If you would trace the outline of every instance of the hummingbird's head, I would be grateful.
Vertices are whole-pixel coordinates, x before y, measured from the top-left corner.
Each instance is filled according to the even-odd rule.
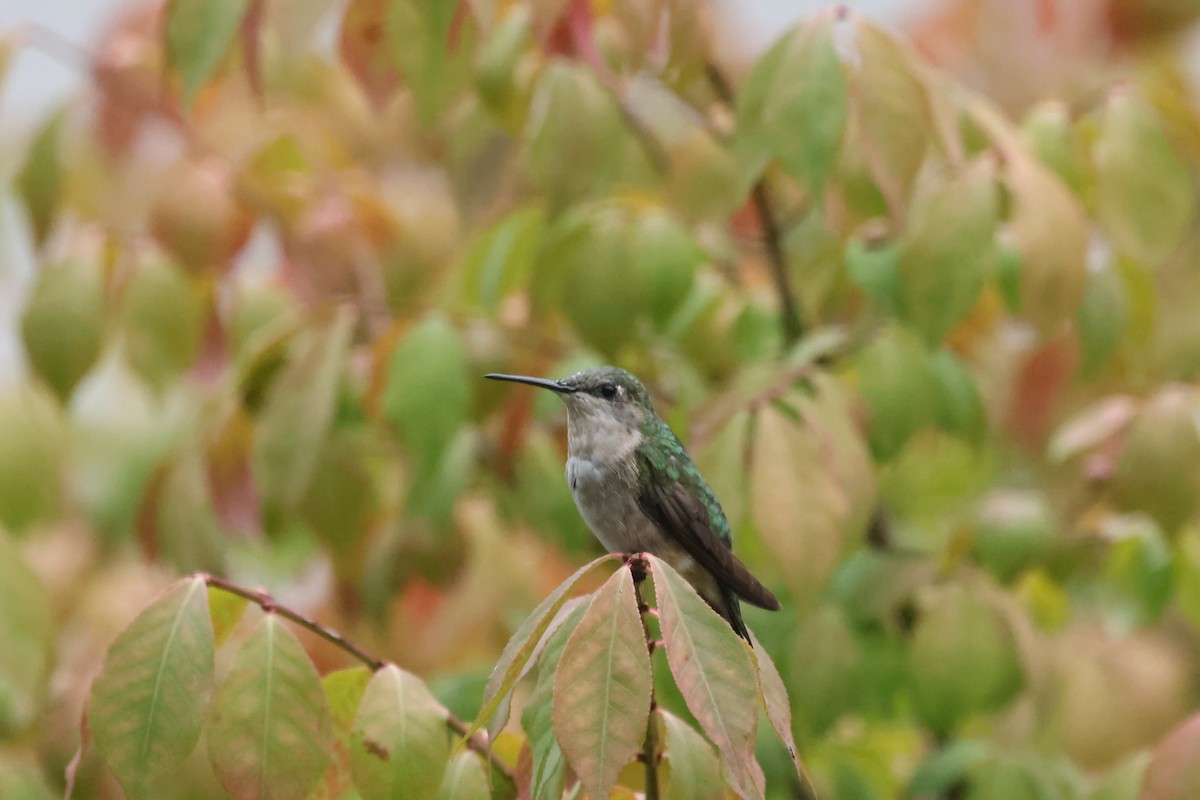
[[[624,427],[637,429],[648,415],[655,414],[649,395],[643,384],[631,373],[612,365],[583,370],[560,380],[552,380],[518,375],[488,374],[486,378],[524,383],[548,389],[558,394],[568,408],[568,425],[573,429],[579,425],[586,425],[590,420],[617,423]]]

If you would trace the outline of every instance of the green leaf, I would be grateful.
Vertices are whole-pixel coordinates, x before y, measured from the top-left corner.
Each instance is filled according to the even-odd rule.
[[[1076,321],[1081,347],[1080,373],[1085,377],[1091,377],[1108,361],[1122,340],[1129,323],[1124,283],[1119,273],[1114,269],[1106,267],[1089,272],[1082,303],[1077,310]]]
[[[950,742],[948,746],[926,758],[918,767],[908,786],[908,796],[935,796],[950,792],[951,788],[960,782],[969,781],[970,771],[987,758],[992,749],[988,743],[969,739],[960,739]]]
[[[229,51],[249,5],[249,0],[171,0],[167,7],[166,28],[166,56],[168,64],[179,76],[182,82],[184,103],[189,106],[200,89],[211,76]]]
[[[904,290],[900,274],[900,247],[892,241],[879,244],[867,243],[856,237],[847,240],[844,257],[848,276],[879,308],[884,314],[894,317],[902,316],[904,309]]]
[[[657,710],[658,714],[663,723],[665,756],[670,765],[670,776],[666,794],[667,800],[723,800],[726,796],[725,784],[721,777],[719,763],[709,743],[686,723],[668,712]]]
[[[936,732],[948,732],[961,720],[972,714],[996,709],[1009,701],[1022,684],[1023,676],[1012,632],[980,585],[956,583],[926,588],[919,598],[919,617],[909,643],[908,659],[910,680],[916,712],[924,723]]]
[[[454,328],[440,314],[432,314],[414,327],[400,342],[390,357],[387,382],[383,392],[383,408],[387,420],[399,429],[404,444],[427,469],[435,464],[448,444],[466,420],[470,397],[471,381],[467,372],[466,355]]]
[[[110,647],[101,671],[92,686],[88,714],[88,726],[100,752],[131,798],[158,796],[163,781],[174,775],[198,742],[203,714],[212,687],[214,664],[214,642],[205,583],[202,577],[191,577],[174,584],[166,594],[145,610],[117,638]]]
[[[208,592],[208,601],[210,618],[214,629],[214,643],[218,646],[224,643],[235,627],[241,620],[249,603],[247,599],[220,589],[209,587]]]
[[[353,777],[350,762],[353,724],[365,690],[372,677],[372,672],[363,665],[331,672],[322,679],[322,688],[329,702],[333,727],[333,746],[330,762],[320,780],[310,793],[307,800],[349,800],[347,796],[358,797],[353,787]]]
[[[928,355],[914,334],[904,328],[892,326],[884,329],[872,343],[861,352],[857,360],[857,370],[860,376],[860,390],[871,411],[869,438],[872,453],[878,460],[886,461],[898,454],[913,433],[931,422],[935,406],[936,384],[929,363]]]
[[[1118,508],[1143,511],[1152,516],[1169,535],[1194,516],[1198,504],[1196,477],[1200,472],[1200,433],[1196,426],[1197,412],[1200,407],[1200,395],[1191,385],[1165,384],[1144,403],[1128,431],[1110,480],[1111,495]]]
[[[1069,107],[1061,100],[1053,99],[1041,102],[1030,110],[1022,122],[1021,129],[1024,136],[1038,160],[1051,169],[1072,189],[1078,191],[1080,186],[1083,157],[1079,145],[1079,139],[1072,126]]]
[[[15,750],[3,749],[0,753],[0,796],[8,800],[52,800],[62,796],[61,792],[52,792],[43,775],[43,767],[32,753],[25,754]]]
[[[551,211],[556,213],[570,203],[598,192],[610,183],[618,170],[624,134],[618,109],[612,98],[586,66],[563,59],[551,59],[540,75],[535,86],[523,134],[527,146],[529,174]]]
[[[87,259],[68,259],[61,262],[45,265],[39,270],[36,282],[21,319],[21,335],[27,356],[34,370],[48,383],[60,400],[66,401],[80,380],[92,367],[99,356],[104,335],[105,311],[103,265]]]
[[[442,782],[450,752],[446,722],[447,714],[420,679],[390,664],[377,671],[367,687],[354,723],[351,750],[351,764],[356,785],[365,800],[380,798],[404,798],[414,800],[436,797]]]
[[[386,4],[385,33],[385,48],[402,73],[415,100],[421,123],[431,127],[446,108],[468,84],[472,70],[473,47],[462,41],[452,48],[450,40],[451,25],[459,4],[451,0],[395,0]],[[456,33],[461,40],[474,37],[474,23],[468,15]]]
[[[860,128],[861,142],[869,168],[894,217],[902,216],[908,204],[909,194],[923,160],[932,128],[926,89],[917,72],[920,68],[904,44],[889,33],[860,17],[855,26],[859,66],[852,82],[854,102]]]
[[[343,305],[327,327],[310,331],[295,343],[292,357],[271,385],[255,436],[253,461],[259,489],[268,508],[293,509],[303,501],[313,477],[321,450],[334,416],[339,389],[353,331],[354,313]]]
[[[566,602],[569,594],[584,577],[590,575],[598,566],[611,563],[615,558],[610,555],[601,557],[580,568],[562,583],[525,619],[506,645],[490,674],[484,693],[481,710],[463,738],[468,738],[490,721],[514,687],[558,612]]]
[[[835,165],[847,119],[846,79],[832,38],[833,18],[825,13],[812,22],[799,25],[786,34],[758,61],[737,95],[738,133],[761,141],[767,150],[793,175],[806,184],[813,195],[819,195],[825,180]]]
[[[564,647],[554,681],[552,717],[554,731],[565,757],[592,798],[607,798],[620,771],[641,750],[651,706],[651,665],[637,604],[630,566],[624,565],[599,589]]]
[[[512,292],[524,287],[529,278],[537,245],[541,238],[545,215],[539,206],[528,206],[514,211],[481,233],[470,248],[465,258],[464,279],[468,297],[489,313],[495,315],[499,309],[500,301]]]
[[[670,669],[689,709],[720,753],[725,775],[731,786],[744,798],[763,798],[762,776],[754,756],[758,713],[758,684],[753,658],[747,646],[682,576],[664,561],[650,555],[664,648]]]
[[[443,777],[442,783],[437,795],[437,800],[476,800],[489,797],[491,793],[489,785],[487,768],[478,754],[471,751],[462,751],[451,760]]]
[[[706,259],[705,253],[683,222],[664,208],[642,209],[633,222],[629,235],[629,252],[643,278],[647,311],[660,329],[664,328],[690,291],[697,271]]]
[[[986,433],[987,423],[981,395],[975,380],[962,362],[950,350],[942,349],[930,356],[929,363],[935,389],[934,422],[943,430],[959,437],[971,444],[979,445]]]
[[[995,165],[991,157],[985,156],[974,160],[927,192],[917,193],[900,245],[899,272],[903,291],[905,315],[930,346],[935,346],[974,308],[985,278],[990,273],[998,211],[998,195],[995,179]]]
[[[41,520],[52,519],[57,515],[63,492],[63,474],[66,461],[68,441],[61,411],[50,393],[34,384],[0,390],[0,525],[16,533]]]
[[[1155,109],[1135,92],[1120,90],[1111,93],[1100,121],[1100,129],[1093,153],[1096,177],[1096,214],[1120,252],[1149,268],[1159,267],[1178,252],[1183,239],[1195,226],[1195,183],[1192,173],[1175,152],[1161,127]]]
[[[120,311],[121,331],[129,364],[157,387],[166,387],[195,362],[204,335],[205,317],[204,301],[183,270],[177,265],[163,258],[150,258],[139,263],[123,288]]]
[[[281,800],[305,798],[325,769],[333,744],[331,711],[316,670],[303,648],[278,615],[267,613],[235,656],[228,674],[215,693],[207,738],[210,761],[222,786],[237,800]]]
[[[49,597],[43,584],[27,564],[20,550],[4,531],[0,529],[0,640],[5,643],[0,652],[0,737],[25,727],[33,721],[40,709],[51,662],[50,657],[54,629]]]
[[[63,172],[60,152],[63,126],[67,110],[63,108],[50,115],[35,135],[20,170],[15,177],[15,187],[26,207],[32,224],[35,241],[40,244],[44,242],[51,231],[55,215],[60,204],[63,185]]]
[[[576,225],[563,225],[564,233],[560,235],[561,254],[550,267],[562,275],[563,291],[560,301],[570,320],[585,342],[612,358],[623,342],[628,341],[639,317],[646,306],[646,275],[640,264],[640,254],[633,247],[637,215],[635,210],[623,204],[608,203],[591,207],[576,217]]]
[[[564,647],[588,607],[586,602],[578,602],[557,629],[547,634],[548,640],[538,660],[537,682],[522,713],[521,725],[527,736],[531,752],[532,770],[530,781],[530,797],[534,800],[558,800],[562,796],[565,762],[562,751],[554,734],[552,714],[554,680]]]
[[[147,485],[173,442],[174,427],[179,420],[165,414],[162,401],[148,384],[129,367],[119,341],[81,382],[72,397],[70,408],[75,436],[74,463],[77,485],[93,521],[109,536],[126,536],[132,532]]]
[[[861,686],[863,653],[841,609],[834,605],[825,605],[816,609],[802,622],[793,639],[789,677],[799,722],[808,733],[822,735],[846,712],[853,709]],[[877,579],[870,582],[872,599],[878,599],[883,593]]]
[[[1176,593],[1175,575],[1179,567],[1174,561],[1171,548],[1161,529],[1150,519],[1142,515],[1123,516],[1116,515],[1104,523],[1103,532],[1105,540],[1110,542],[1105,567],[1105,576],[1113,588],[1130,597],[1135,607],[1133,616],[1140,622],[1152,622],[1160,617],[1166,605]]]
[[[157,544],[163,548],[164,554],[180,571],[206,570],[219,573],[224,571],[224,551],[226,543],[221,523],[213,506],[205,463],[198,446],[187,446],[181,450],[175,460],[159,473],[160,486],[155,518]]]

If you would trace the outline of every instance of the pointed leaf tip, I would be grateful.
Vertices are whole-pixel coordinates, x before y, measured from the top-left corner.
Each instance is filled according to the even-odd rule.
[[[365,800],[401,797],[416,800],[432,800],[439,792],[450,754],[445,711],[421,680],[390,663],[377,672],[366,688],[354,723],[350,758],[355,784]]]
[[[651,706],[651,662],[638,610],[630,566],[626,564],[616,571],[598,591],[564,647],[553,686],[552,725],[563,753],[592,798],[608,798],[620,771],[641,749]]]
[[[727,781],[744,798],[758,798],[764,795],[762,774],[754,756],[758,715],[758,682],[752,654],[748,646],[677,571],[657,557],[650,556],[663,640],[669,667],[688,707],[719,751]]]
[[[331,712],[318,673],[301,645],[279,616],[266,614],[236,655],[228,675],[215,693],[207,737],[209,756],[220,783],[237,800],[303,800],[324,771],[333,744]]]
[[[152,797],[158,784],[174,772],[190,753],[198,740],[204,708],[212,687],[214,664],[214,640],[203,577],[196,576],[177,582],[162,597],[142,612],[117,638],[108,651],[102,671],[93,684],[87,722],[97,747],[131,798]]]

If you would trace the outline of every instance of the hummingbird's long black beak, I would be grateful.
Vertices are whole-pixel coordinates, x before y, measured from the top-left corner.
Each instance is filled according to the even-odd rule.
[[[560,394],[574,393],[576,389],[559,381],[528,376],[490,373],[483,376],[488,379],[522,383],[544,388]]]

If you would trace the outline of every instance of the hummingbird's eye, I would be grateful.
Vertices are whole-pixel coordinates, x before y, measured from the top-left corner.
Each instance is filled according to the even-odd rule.
[[[604,383],[599,388],[599,393],[601,397],[607,400],[612,400],[618,395],[618,387],[612,383]]]

